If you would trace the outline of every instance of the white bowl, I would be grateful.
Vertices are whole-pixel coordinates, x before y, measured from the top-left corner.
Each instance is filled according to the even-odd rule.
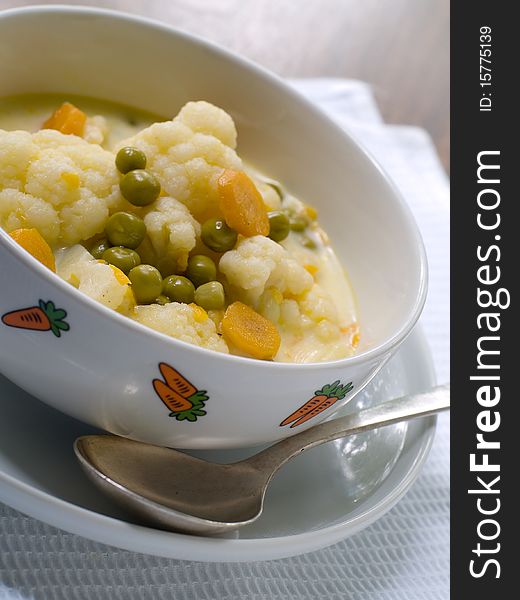
[[[47,270],[0,231],[0,315],[49,301],[65,312],[70,329],[57,337],[50,331],[32,331],[0,325],[0,370],[22,388],[63,412],[113,433],[156,444],[188,448],[216,448],[250,446],[284,438],[329,416],[362,389],[408,335],[422,310],[426,295],[427,265],[422,241],[409,210],[380,168],[351,137],[275,76],[253,64],[211,44],[149,20],[97,9],[50,6],[0,12],[0,76],[2,95],[43,92],[86,95],[128,104],[165,116],[173,116],[186,101],[204,99],[222,107],[233,116],[239,132],[239,154],[264,173],[284,182],[292,193],[318,207],[321,222],[348,271],[358,302],[362,342],[357,356],[337,361],[302,365],[265,362],[211,352],[159,334],[108,309],[85,296]],[[152,380],[161,378],[160,363],[172,365],[199,390],[206,390],[205,413],[194,422],[173,420],[153,389]],[[342,400],[296,429],[280,425],[285,418],[312,397],[316,390],[336,380],[352,384],[352,391]]]

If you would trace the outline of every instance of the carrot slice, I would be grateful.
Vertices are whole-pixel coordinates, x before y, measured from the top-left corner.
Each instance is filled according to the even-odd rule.
[[[35,258],[54,272],[56,271],[54,255],[49,245],[41,235],[37,229],[33,228],[23,228],[21,229],[14,230],[9,233],[12,238],[15,241]]]
[[[226,169],[218,180],[219,205],[221,211],[228,226],[244,236],[249,237],[257,235],[267,236],[269,232],[269,222],[266,209],[261,195],[252,180],[242,171],[237,171]]]
[[[279,332],[274,324],[251,308],[241,302],[237,301],[228,306],[222,321],[222,331],[225,338],[240,350],[258,359],[272,359],[278,351],[281,341]]]
[[[81,137],[83,134],[86,121],[86,114],[69,102],[64,102],[43,124],[42,129],[52,129],[57,130],[64,134],[73,134]]]

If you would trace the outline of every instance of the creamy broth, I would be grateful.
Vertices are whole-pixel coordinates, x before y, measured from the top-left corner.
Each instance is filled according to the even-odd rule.
[[[111,150],[116,146],[118,142],[131,136],[155,122],[165,120],[165,118],[130,107],[110,102],[82,96],[51,94],[28,94],[24,95],[0,98],[0,128],[8,131],[23,130],[34,132],[40,129],[43,123],[55,109],[65,101],[70,102],[82,108],[89,118],[100,115],[106,120],[108,133],[106,139],[101,145],[105,148]]]

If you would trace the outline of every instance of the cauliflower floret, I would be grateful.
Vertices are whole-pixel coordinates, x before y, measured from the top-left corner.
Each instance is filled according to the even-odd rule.
[[[339,323],[339,315],[338,310],[331,296],[322,286],[315,284],[303,297],[299,302],[302,313],[310,317],[313,321],[318,322],[323,320],[327,320],[333,323]]]
[[[328,320],[324,319],[317,324],[316,329],[316,333],[319,339],[324,342],[329,342],[334,341],[339,339],[341,335],[340,329],[338,325]]]
[[[102,145],[108,134],[108,127],[107,120],[103,116],[98,115],[91,117],[87,117],[82,138],[91,143]]]
[[[184,304],[173,302],[163,306],[157,305],[137,306],[131,316],[136,321],[160,332],[183,341],[212,350],[225,353],[229,352],[226,343],[217,333],[215,323],[205,313],[201,313],[200,309]]]
[[[282,246],[267,237],[259,236],[254,236],[249,238],[241,238],[235,249],[225,253],[220,260],[219,269],[233,286],[249,292],[248,297],[254,301],[258,300],[266,287],[273,286],[283,293],[287,292],[294,295],[299,295],[311,288],[313,284],[313,278]]]
[[[47,241],[57,239],[59,235],[59,217],[57,212],[52,205],[42,200],[11,188],[8,188],[0,191],[0,226],[9,232],[21,228],[36,228]]]
[[[0,129],[0,187],[6,189],[22,190],[25,182],[25,175],[28,167],[32,160],[34,160],[38,154],[38,146],[33,142],[31,134],[25,131],[13,131],[9,132]]]
[[[96,144],[91,144],[76,136],[63,134],[54,130],[42,130],[32,134],[20,131],[8,132],[0,130],[0,188],[3,188],[0,206],[0,225],[8,231],[20,226],[35,226],[50,245],[71,245],[87,239],[102,231],[110,212],[118,209],[123,203],[119,190],[119,177],[115,167],[113,155]],[[24,193],[16,195],[15,191]]]
[[[125,313],[134,305],[135,301],[129,280],[122,271],[108,264],[98,261],[81,245],[75,245],[67,249],[56,252],[56,272],[63,279],[88,296],[110,308]]]
[[[205,101],[200,101],[196,102],[188,102],[180,111],[177,118],[194,132],[208,134],[213,136],[229,147],[235,149],[237,144],[237,132],[232,118],[223,110]]]
[[[191,215],[187,208],[181,202],[169,197],[161,197],[153,205],[150,211],[144,216],[144,220],[150,242],[157,257],[172,267],[172,272],[180,272],[186,270],[189,252],[195,247],[197,239],[200,235],[200,225]]]
[[[339,359],[352,354],[352,348],[343,337],[339,326],[335,321],[337,317],[337,312],[326,292],[315,285],[310,291],[303,295],[298,302],[292,299],[283,299],[280,308],[280,316],[278,326],[281,332],[282,344],[274,360],[283,362],[305,363]]]
[[[133,146],[142,150],[147,155],[147,168],[160,180],[163,190],[169,195],[186,205],[195,218],[201,222],[217,214],[218,208],[217,181],[224,168],[241,170],[241,161],[234,150],[236,143],[236,129],[230,116],[221,109],[201,100],[187,103],[177,116],[171,121],[154,124],[128,139],[120,143],[118,147]]]
[[[284,299],[280,306],[280,323],[285,328],[298,331],[301,327],[301,312],[298,303],[293,299]]]
[[[51,130],[41,130],[33,134],[33,140],[41,149],[41,154],[44,155],[47,149],[53,148],[71,160],[82,171],[82,178],[80,182],[80,187],[84,187],[97,196],[103,197],[110,208],[123,201],[119,191],[119,174],[115,166],[115,161],[113,153],[103,149],[96,144],[90,144],[81,138],[71,135],[64,135],[57,131]]]

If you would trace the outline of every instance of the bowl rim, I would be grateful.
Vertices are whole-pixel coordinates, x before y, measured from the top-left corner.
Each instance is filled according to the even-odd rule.
[[[70,285],[21,248],[4,230],[0,227],[0,244],[17,260],[34,272],[39,278],[52,282],[65,294],[80,302],[85,308],[113,320],[117,324],[171,346],[197,353],[219,360],[254,366],[287,370],[308,370],[355,366],[379,358],[396,349],[410,333],[420,316],[426,300],[428,284],[428,267],[425,246],[417,224],[409,207],[401,193],[385,170],[357,138],[338,124],[324,111],[288,84],[284,79],[268,69],[241,55],[237,54],[214,42],[150,18],[115,10],[95,7],[48,4],[0,10],[0,20],[35,14],[73,14],[105,17],[117,21],[125,21],[136,26],[143,26],[157,30],[208,50],[225,60],[250,70],[312,113],[313,117],[324,122],[358,150],[364,159],[371,166],[391,192],[412,237],[418,254],[419,270],[419,283],[413,304],[406,319],[399,328],[377,345],[350,357],[329,361],[305,363],[291,363],[268,361],[222,353],[191,344],[157,331],[103,305]]]

